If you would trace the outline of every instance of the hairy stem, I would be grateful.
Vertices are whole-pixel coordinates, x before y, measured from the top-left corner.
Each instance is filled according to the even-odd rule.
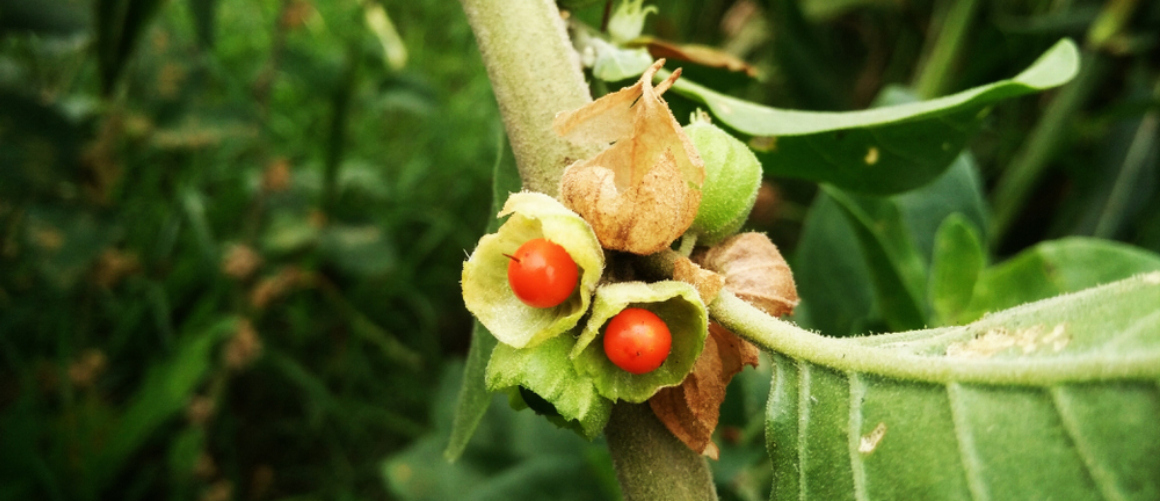
[[[474,33],[498,103],[525,189],[556,195],[562,171],[570,162],[596,154],[591,148],[574,145],[557,136],[551,128],[553,118],[558,112],[577,108],[591,101],[577,57],[571,47],[554,0],[460,0]]]
[[[597,154],[598,147],[580,147],[564,141],[550,127],[557,112],[575,109],[592,101],[577,59],[571,47],[554,0],[460,0],[477,40],[499,107],[525,189],[556,195],[563,170],[571,162]],[[616,466],[623,495],[626,500],[680,499],[716,500],[712,476],[705,461],[673,436],[656,418],[647,405],[618,403],[604,432]]]
[[[694,453],[683,443],[673,436],[655,416],[648,404],[633,404],[619,401],[615,406],[605,432],[611,454],[625,501],[678,500],[713,500],[717,499],[712,477],[704,458]]]

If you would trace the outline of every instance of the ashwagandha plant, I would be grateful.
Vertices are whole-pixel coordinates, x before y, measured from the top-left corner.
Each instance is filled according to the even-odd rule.
[[[987,268],[976,224],[958,212],[938,210],[930,271],[905,235],[898,193],[941,183],[959,169],[963,147],[997,101],[1063,85],[1081,64],[1075,43],[1063,39],[1018,76],[941,98],[846,113],[783,111],[723,95],[689,81],[630,45],[650,11],[637,0],[623,1],[610,21],[608,38],[576,26],[573,44],[555,3],[549,0],[461,0],[479,43],[519,168],[523,191],[495,190],[497,219],[463,267],[463,297],[477,320],[447,457],[460,455],[494,392],[507,392],[510,398],[587,437],[605,436],[626,500],[716,499],[706,457],[718,457],[712,437],[728,381],[764,349],[775,363],[765,425],[776,499],[1157,499],[1160,491],[1160,272],[1139,273],[1128,279],[987,314],[982,313],[1020,304],[1018,264]],[[854,229],[882,319],[898,333],[846,338],[824,337],[777,317],[792,312],[809,277],[794,278],[780,253],[763,234],[736,233],[750,211],[762,174],[815,180],[823,187],[813,213],[834,212]],[[1036,250],[1034,258],[1062,265],[1045,280],[1062,292],[1081,289],[1103,280],[1074,263],[1114,260],[1121,276],[1160,269],[1160,259],[1150,254],[1089,241],[1062,241]],[[522,291],[528,268],[566,271],[564,282],[551,281],[552,301],[528,300]],[[611,81],[640,75],[635,84],[592,101],[578,54],[587,55],[595,77]],[[710,112],[681,127],[662,96],[673,91],[703,104]],[[827,305],[802,304],[811,318],[825,317]]]

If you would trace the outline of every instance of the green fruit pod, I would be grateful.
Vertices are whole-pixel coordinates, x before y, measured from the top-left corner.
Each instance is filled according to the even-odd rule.
[[[747,218],[755,202],[762,179],[762,166],[751,150],[741,141],[707,121],[695,120],[683,129],[694,145],[704,162],[705,179],[702,189],[702,198],[695,220],[687,232],[697,235],[699,245],[712,246],[738,231]]]
[[[523,192],[510,195],[498,217],[511,216],[494,234],[485,235],[464,265],[462,275],[462,289],[465,306],[500,342],[514,348],[531,347],[572,329],[587,310],[593,293],[603,271],[604,261],[603,252],[591,227],[579,216],[552,197],[539,193]],[[576,291],[560,305],[547,308],[537,308],[526,305],[513,293],[507,274],[510,258],[522,244],[537,238],[544,238],[563,247],[579,268],[579,282]]]

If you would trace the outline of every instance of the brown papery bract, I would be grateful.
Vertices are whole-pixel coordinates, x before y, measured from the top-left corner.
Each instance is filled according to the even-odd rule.
[[[710,323],[705,346],[692,371],[679,386],[662,389],[649,400],[650,406],[661,422],[679,439],[695,452],[717,459],[719,450],[710,440],[719,420],[720,407],[725,398],[727,386],[733,377],[742,370],[744,365],[757,366],[759,361],[757,348],[715,323]]]
[[[560,190],[561,201],[589,222],[603,247],[645,255],[665,249],[693,223],[700,204],[704,167],[701,158],[661,97],[680,74],[679,69],[655,88],[651,80],[665,60],[659,60],[645,72],[635,85],[605,96],[579,109],[557,115],[552,126],[557,134],[575,143],[614,143],[596,156],[573,163],[563,173]]]
[[[791,314],[799,301],[791,270],[782,255],[765,234],[753,232],[739,234],[727,239],[696,259],[705,268],[722,274],[725,278],[725,288],[740,298],[771,315],[776,316]]]

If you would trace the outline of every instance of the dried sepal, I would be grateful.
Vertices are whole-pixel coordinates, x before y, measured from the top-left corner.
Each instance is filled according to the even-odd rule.
[[[466,307],[500,342],[515,348],[529,347],[572,329],[588,309],[592,294],[605,266],[603,252],[591,228],[584,220],[551,197],[538,193],[524,192],[510,195],[498,217],[511,216],[495,234],[484,235],[464,266],[462,276],[463,297]],[[522,244],[536,238],[545,238],[563,247],[579,267],[580,275],[577,291],[560,305],[549,308],[534,308],[523,303],[512,291],[507,276],[509,258]]]
[[[592,380],[600,394],[609,399],[641,403],[654,395],[659,388],[678,385],[691,370],[705,345],[708,317],[705,306],[692,286],[683,282],[663,281],[654,283],[624,282],[603,285],[597,289],[589,319],[572,350],[571,356],[578,373]],[[618,367],[609,360],[603,348],[603,337],[606,325],[616,314],[628,307],[643,308],[656,314],[668,327],[672,336],[671,351],[660,367],[646,374],[632,374]]]
[[[722,274],[725,278],[725,288],[740,298],[771,315],[776,316],[791,314],[799,301],[791,270],[776,246],[763,233],[747,232],[730,237],[697,259],[704,267]]]
[[[757,366],[760,361],[757,348],[715,323],[710,323],[705,346],[692,371],[680,386],[660,389],[649,401],[650,406],[661,422],[679,439],[695,452],[717,459],[718,450],[713,444],[711,438],[718,423],[721,405],[725,398],[727,386],[734,376],[741,371],[744,365]]]
[[[724,278],[716,273],[702,268],[688,258],[681,256],[674,261],[673,279],[693,285],[704,303],[710,305],[724,286]]]
[[[655,88],[651,79],[664,63],[660,60],[653,64],[635,85],[605,96],[579,109],[557,115],[553,125],[556,133],[577,144],[614,143],[594,157],[573,163],[564,172],[560,188],[561,201],[589,221],[604,248],[648,255],[666,248],[691,225],[697,214],[705,172],[700,156],[660,96],[680,74],[679,70]]]

